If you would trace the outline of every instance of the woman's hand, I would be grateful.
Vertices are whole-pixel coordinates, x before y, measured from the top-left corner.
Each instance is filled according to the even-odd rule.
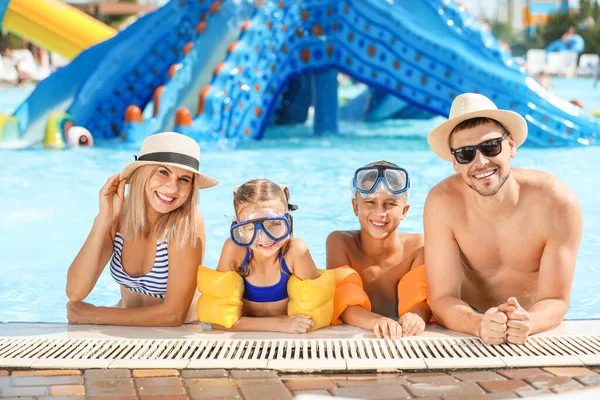
[[[67,318],[70,324],[94,324],[94,312],[96,308],[95,306],[85,302],[79,301],[70,301],[67,305]]]
[[[399,339],[402,335],[402,326],[396,321],[390,318],[384,317],[373,320],[372,328],[377,338],[394,339]]]
[[[410,312],[406,312],[401,318],[402,336],[414,336],[419,335],[424,332],[426,324],[424,320],[418,315]]]
[[[124,195],[126,179],[119,179],[120,175],[117,173],[109,178],[101,189],[99,195],[99,217],[106,222],[113,223],[121,214],[124,202]]]
[[[293,315],[289,316],[281,316],[281,331],[287,333],[306,333],[310,328],[314,326],[314,322],[308,316],[304,315]]]

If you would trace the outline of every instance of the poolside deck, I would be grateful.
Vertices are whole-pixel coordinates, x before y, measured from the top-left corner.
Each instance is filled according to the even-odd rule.
[[[600,378],[600,321],[568,321],[552,331],[534,336],[527,346],[494,346],[474,345],[478,340],[432,325],[421,337],[392,341],[376,340],[369,332],[346,326],[337,326],[303,335],[264,333],[202,331],[197,324],[176,328],[128,328],[108,326],[71,326],[63,324],[0,324],[0,398],[57,398],[182,399],[243,399],[252,400],[289,399],[297,395],[333,396],[351,398],[388,399],[421,398],[458,400],[463,399],[515,398],[547,395],[560,399],[562,393],[568,392],[568,399],[600,399]],[[520,365],[527,368],[511,368]]]

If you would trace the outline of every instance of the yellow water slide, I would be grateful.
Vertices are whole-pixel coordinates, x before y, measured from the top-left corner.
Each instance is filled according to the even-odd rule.
[[[28,40],[40,46],[56,52],[69,59],[73,59],[82,51],[115,35],[117,31],[71,6],[56,0],[10,0],[2,24],[3,29]]]

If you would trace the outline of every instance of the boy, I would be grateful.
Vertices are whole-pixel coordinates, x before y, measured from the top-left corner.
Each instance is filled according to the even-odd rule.
[[[355,172],[352,184],[354,195],[352,202],[354,213],[358,217],[361,229],[349,231],[334,231],[328,236],[326,245],[328,269],[335,269],[337,278],[335,323],[337,318],[343,322],[366,329],[372,329],[378,338],[394,338],[421,334],[431,314],[426,298],[427,290],[425,285],[423,235],[396,232],[400,222],[405,218],[410,207],[407,201],[410,183],[407,171],[385,160],[368,164]]]

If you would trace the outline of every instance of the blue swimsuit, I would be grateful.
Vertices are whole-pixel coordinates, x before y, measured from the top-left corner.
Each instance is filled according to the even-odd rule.
[[[281,252],[280,251],[278,258],[281,264],[281,276],[279,282],[271,286],[256,286],[247,281],[246,277],[243,277],[245,288],[243,298],[250,301],[257,302],[274,302],[283,300],[289,297],[287,291],[287,283],[291,274],[284,260]],[[250,250],[248,250],[241,267],[242,272],[245,273],[248,267],[247,263],[250,257]]]
[[[117,232],[113,244],[114,248],[112,258],[110,262],[110,271],[112,276],[118,284],[132,291],[145,294],[157,298],[165,298],[167,289],[168,271],[168,253],[167,242],[157,244],[155,261],[152,270],[147,274],[140,276],[131,276],[127,274],[123,268],[121,259],[122,255],[123,239],[119,232]]]

